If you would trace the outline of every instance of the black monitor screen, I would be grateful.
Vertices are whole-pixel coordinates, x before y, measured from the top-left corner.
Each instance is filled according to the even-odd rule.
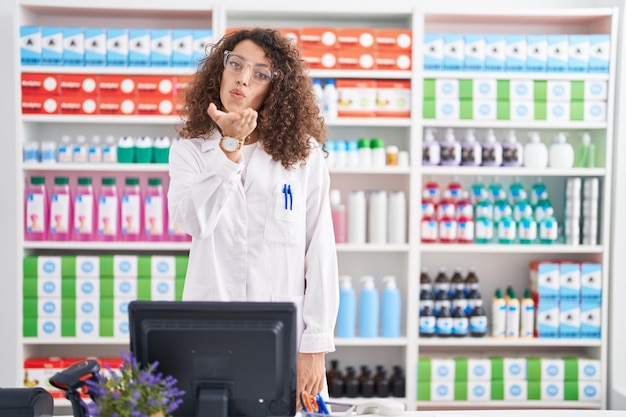
[[[294,416],[296,407],[296,306],[290,303],[232,302],[202,302],[134,301],[129,304],[130,348],[140,364],[146,366],[158,360],[157,371],[165,375],[171,375],[178,380],[178,388],[185,391],[182,404],[172,415],[180,417],[245,417]]]

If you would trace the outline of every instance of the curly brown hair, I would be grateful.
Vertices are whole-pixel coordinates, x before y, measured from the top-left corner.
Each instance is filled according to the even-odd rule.
[[[310,142],[311,137],[321,144],[324,151],[327,134],[312,87],[312,80],[309,76],[307,67],[298,50],[289,39],[276,30],[263,28],[239,30],[226,35],[213,46],[209,54],[200,62],[198,70],[185,96],[185,101],[181,114],[184,120],[177,133],[183,138],[206,138],[219,127],[206,112],[210,103],[215,103],[219,110],[224,110],[220,97],[220,83],[224,69],[223,64],[224,51],[233,50],[238,43],[246,39],[250,40],[263,49],[271,66],[278,75],[272,79],[265,101],[259,109],[255,136],[261,141],[266,152],[272,155],[273,160],[280,161],[285,168],[289,169],[299,162],[304,162],[312,150]]]

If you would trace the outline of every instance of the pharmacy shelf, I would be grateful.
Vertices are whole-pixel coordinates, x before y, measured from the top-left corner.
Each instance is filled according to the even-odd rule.
[[[602,402],[580,401],[558,401],[538,400],[516,401],[507,401],[501,400],[499,401],[418,401],[417,404],[418,409],[470,409],[474,408],[487,409],[502,409],[506,408],[515,409],[530,409],[534,408],[539,409],[602,409]]]
[[[181,116],[145,116],[129,115],[125,116],[111,115],[66,115],[56,114],[46,115],[24,114],[21,116],[23,123],[48,123],[71,124],[123,124],[168,125],[170,126],[182,123]]]
[[[421,174],[428,175],[467,176],[477,176],[492,177],[508,176],[531,177],[554,177],[558,176],[569,177],[601,177],[605,176],[607,172],[605,168],[571,168],[567,169],[547,168],[540,169],[521,167],[491,167],[449,166],[424,166],[420,168]]]
[[[540,253],[563,254],[580,254],[603,253],[603,245],[577,245],[555,244],[452,244],[430,243],[422,243],[420,249],[422,253],[505,253],[509,254],[522,253]]]
[[[197,68],[181,67],[111,67],[101,66],[97,67],[91,66],[39,66],[33,65],[31,66],[22,66],[19,70],[23,73],[69,74],[85,74],[89,75],[93,74],[102,75],[149,75],[160,76],[167,75],[182,76],[193,75]]]
[[[343,338],[335,337],[335,345],[339,347],[344,347],[348,346],[355,347],[369,347],[392,346],[398,346],[405,347],[407,344],[407,338],[403,337],[397,338],[361,338],[357,337],[353,338]]]
[[[609,73],[584,73],[566,72],[562,73],[538,72],[497,72],[455,71],[429,71],[427,70],[423,72],[423,77],[426,79],[434,78],[439,79],[502,79],[547,80],[563,80],[600,81],[609,81]]]
[[[587,121],[534,121],[512,120],[474,120],[424,119],[421,123],[423,127],[478,128],[511,129],[561,129],[565,130],[600,129],[606,129],[609,124],[605,121],[599,121],[595,122]]]
[[[109,250],[122,251],[136,251],[140,252],[163,251],[173,251],[178,252],[189,251],[191,246],[190,242],[126,242],[118,241],[110,242],[88,241],[65,241],[61,242],[57,241],[26,241],[23,245],[23,249],[40,250],[75,250],[96,251],[100,250],[105,251]]]
[[[346,117],[344,118],[340,117],[339,118],[325,119],[325,124],[329,126],[367,127],[411,127],[411,118],[373,117],[350,118]]]
[[[433,338],[420,337],[417,344],[421,347],[447,347],[462,348],[466,347],[513,348],[518,347],[522,348],[543,347],[557,347],[561,348],[574,347],[601,347],[601,339],[564,339],[532,338],[499,339],[490,337],[474,338],[470,337],[458,338],[449,338],[431,337]]]
[[[375,253],[388,252],[399,252],[401,253],[409,251],[409,244],[358,244],[340,243],[336,245],[337,252],[371,252]]]
[[[329,170],[331,174],[365,174],[388,175],[408,175],[411,171],[409,167],[391,167],[369,168],[344,168],[331,167]]]
[[[347,78],[356,79],[389,79],[410,80],[412,76],[411,71],[396,70],[398,71],[390,70],[383,71],[379,70],[309,70],[309,76],[313,78],[330,78],[349,79]]]
[[[23,338],[23,345],[73,345],[108,345],[113,346],[122,345],[129,346],[129,338],[95,338],[91,339],[85,338],[64,337],[62,338]]]
[[[134,164],[114,163],[23,163],[23,172],[77,172],[139,172],[168,172],[169,168],[168,164],[148,164],[132,163]]]

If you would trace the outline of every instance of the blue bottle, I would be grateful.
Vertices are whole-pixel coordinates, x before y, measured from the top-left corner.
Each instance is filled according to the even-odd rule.
[[[365,276],[361,278],[363,286],[360,293],[359,306],[359,337],[369,338],[378,337],[379,313],[379,295],[374,283],[374,276]]]
[[[352,277],[345,275],[340,277],[339,276],[340,283],[339,306],[336,329],[336,336],[339,338],[351,338],[355,337],[356,327],[356,297],[354,289],[352,285]]]
[[[382,279],[385,286],[382,294],[381,303],[381,337],[394,338],[400,337],[401,317],[401,308],[402,306],[401,295],[396,283],[396,278],[393,276],[386,276]]]

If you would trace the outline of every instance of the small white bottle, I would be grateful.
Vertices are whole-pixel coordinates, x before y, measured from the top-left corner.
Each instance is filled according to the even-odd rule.
[[[57,158],[56,154],[57,150],[56,142],[50,140],[44,140],[41,144],[41,163],[57,163]]]
[[[506,338],[515,338],[519,337],[520,327],[520,303],[519,299],[517,299],[514,291],[511,291],[510,297],[506,301]]]
[[[424,166],[439,165],[440,163],[440,145],[436,140],[434,135],[435,129],[433,128],[426,128],[424,134],[423,142],[422,147],[422,162]]]
[[[91,143],[89,147],[88,154],[88,158],[89,162],[98,163],[102,162],[102,147],[100,143],[101,139],[99,135],[93,135],[92,138]]]
[[[313,79],[313,90],[314,94],[316,97],[319,108],[320,114],[323,114],[324,108],[323,99],[324,101],[324,96],[322,84],[321,79],[315,78],[317,79]]]
[[[397,191],[390,191],[388,198],[388,240],[387,238],[389,244],[402,244],[406,243],[406,200],[405,193],[399,190]]]
[[[76,142],[73,149],[73,158],[74,162],[79,163],[84,163],[88,162],[88,147],[86,141],[86,137],[83,135],[78,135],[76,138]]]
[[[103,162],[108,163],[117,163],[117,149],[116,140],[113,135],[109,135],[105,137],[105,141],[104,145],[102,149],[102,158]]]
[[[374,244],[383,244],[387,243],[387,203],[387,195],[386,191],[380,190],[374,190],[369,193],[368,205],[367,224],[367,242]]]
[[[61,143],[58,149],[58,161],[61,163],[69,163],[73,161],[73,148],[71,143],[71,139],[69,135],[62,135],[61,139]]]
[[[545,168],[548,163],[548,150],[545,144],[541,142],[541,138],[537,132],[530,132],[528,143],[525,144],[524,151],[525,156],[524,161],[524,167],[533,168]]]
[[[338,95],[338,91],[336,87],[334,79],[327,79],[323,89],[323,100],[324,116],[330,119],[337,118],[338,114],[338,103],[339,99]]]
[[[574,150],[572,145],[567,142],[567,138],[563,132],[559,132],[555,138],[554,143],[550,145],[549,154],[549,166],[552,168],[556,168],[565,169],[573,167],[574,163]]]
[[[366,215],[367,209],[367,202],[364,190],[354,190],[349,193],[348,206],[348,220],[347,225],[348,243],[355,244],[364,244],[366,241],[367,219]]]

